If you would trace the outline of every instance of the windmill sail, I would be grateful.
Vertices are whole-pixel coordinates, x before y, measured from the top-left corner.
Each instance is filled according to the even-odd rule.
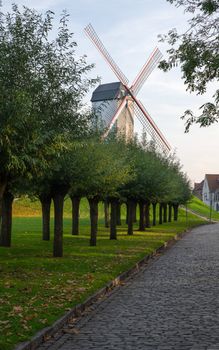
[[[171,147],[170,146],[168,142],[149,114],[143,105],[139,100],[138,103],[134,103],[134,114],[138,119],[144,128],[158,147],[161,150],[165,150],[165,152],[169,152]]]
[[[134,95],[136,96],[142,87],[149,76],[157,65],[160,60],[162,56],[162,54],[158,48],[155,48],[151,55],[145,64],[142,68],[138,75],[134,81],[130,89],[131,89]]]
[[[128,83],[128,79],[127,78],[115,62],[105,47],[95,31],[91,24],[89,24],[85,29],[85,31],[88,36],[100,52],[103,56],[119,80],[125,85],[129,84]]]

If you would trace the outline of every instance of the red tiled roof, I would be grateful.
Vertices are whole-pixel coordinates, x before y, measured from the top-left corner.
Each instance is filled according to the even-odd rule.
[[[202,191],[203,186],[204,182],[204,180],[203,180],[199,183],[194,183],[194,191]]]
[[[219,189],[219,174],[207,174],[205,175],[208,183],[209,189],[212,193],[213,192],[218,189]]]

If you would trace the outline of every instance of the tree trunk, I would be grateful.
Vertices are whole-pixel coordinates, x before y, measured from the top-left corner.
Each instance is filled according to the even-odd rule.
[[[145,205],[145,226],[146,228],[150,228],[150,202],[146,202]]]
[[[116,224],[119,226],[121,226],[121,204],[119,201],[117,202],[116,215],[117,219],[116,220]]]
[[[116,241],[117,237],[117,229],[116,231],[117,217],[118,201],[116,200],[111,200],[111,204],[110,221],[110,238],[111,240],[115,239]]]
[[[56,191],[52,196],[54,204],[54,237],[53,252],[53,256],[56,257],[62,257],[63,255],[63,213],[64,199],[66,194],[61,191],[60,192]]]
[[[40,195],[39,198],[41,203],[42,211],[42,239],[45,240],[49,241],[50,239],[50,215],[51,203],[52,199],[51,195]]]
[[[172,220],[172,204],[170,203],[168,203],[168,222],[171,222]]]
[[[72,206],[72,235],[79,235],[79,212],[80,202],[81,198],[78,196],[71,196]]]
[[[163,223],[163,219],[162,221],[163,218],[162,216],[163,210],[163,205],[161,202],[159,205],[159,224],[162,224]]]
[[[9,247],[11,246],[11,238],[12,218],[12,206],[14,197],[10,192],[6,190],[4,193],[2,203],[2,219],[1,223],[0,242],[0,246]]]
[[[128,235],[133,235],[133,208],[135,204],[133,200],[128,200]]]
[[[179,205],[178,204],[174,204],[173,206],[174,214],[174,221],[177,221],[178,219],[178,209]]]
[[[96,246],[97,229],[98,225],[98,204],[99,200],[95,197],[94,198],[90,198],[88,199],[90,208],[90,220],[91,224],[90,239],[90,246]]]
[[[156,224],[156,209],[157,203],[153,203],[152,205],[153,209],[153,226],[157,225]]]
[[[3,197],[7,184],[7,181],[5,177],[0,175],[0,225],[1,223],[2,213]]]
[[[163,203],[163,222],[166,223],[167,221],[167,204],[165,203]]]
[[[137,202],[133,202],[133,210],[132,208],[133,216],[133,223],[136,223],[137,221],[137,214],[136,216],[137,210]]]
[[[129,204],[127,201],[126,206],[126,224],[128,224],[128,223],[129,219],[128,221],[129,217],[128,219],[129,213]]]
[[[104,201],[104,215],[105,223],[105,227],[108,228],[110,224],[109,215],[109,203],[107,199]]]
[[[139,203],[139,231],[145,231],[144,216],[144,203],[145,202],[141,201]]]

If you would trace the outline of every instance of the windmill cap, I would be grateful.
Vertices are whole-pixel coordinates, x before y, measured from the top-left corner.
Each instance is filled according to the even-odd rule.
[[[121,91],[122,87],[122,84],[119,82],[114,82],[112,83],[102,84],[97,87],[94,91],[92,95],[91,102],[94,102],[108,100],[112,100],[116,99]]]

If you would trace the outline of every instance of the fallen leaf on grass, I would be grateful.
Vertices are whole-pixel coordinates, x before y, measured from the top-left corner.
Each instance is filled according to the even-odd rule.
[[[49,321],[46,319],[39,319],[39,321],[43,324],[45,324]]]
[[[23,311],[23,310],[22,306],[14,306],[13,309],[14,314],[15,313],[19,313]]]
[[[4,320],[6,321],[0,321],[0,325],[5,325],[9,323],[11,321],[7,320]]]
[[[6,336],[10,336],[14,333],[11,332],[6,332]]]
[[[82,292],[86,291],[86,288],[82,287],[81,288],[77,288],[76,291],[78,292]]]
[[[10,288],[14,288],[14,285],[9,282],[6,282],[4,285],[4,287],[9,289]]]
[[[67,280],[66,283],[71,284],[75,284],[77,282],[73,280]]]
[[[27,330],[27,331],[31,329],[32,328],[28,326],[24,323],[22,323],[22,325],[23,329]]]
[[[29,321],[37,317],[39,315],[37,313],[33,313],[35,314],[31,314],[24,317],[26,318],[23,318],[27,321]]]
[[[47,302],[46,304],[42,304],[42,307],[45,308],[49,306],[49,304]]]
[[[94,280],[94,276],[93,275],[88,273],[85,277],[86,277],[88,281],[93,281]]]

